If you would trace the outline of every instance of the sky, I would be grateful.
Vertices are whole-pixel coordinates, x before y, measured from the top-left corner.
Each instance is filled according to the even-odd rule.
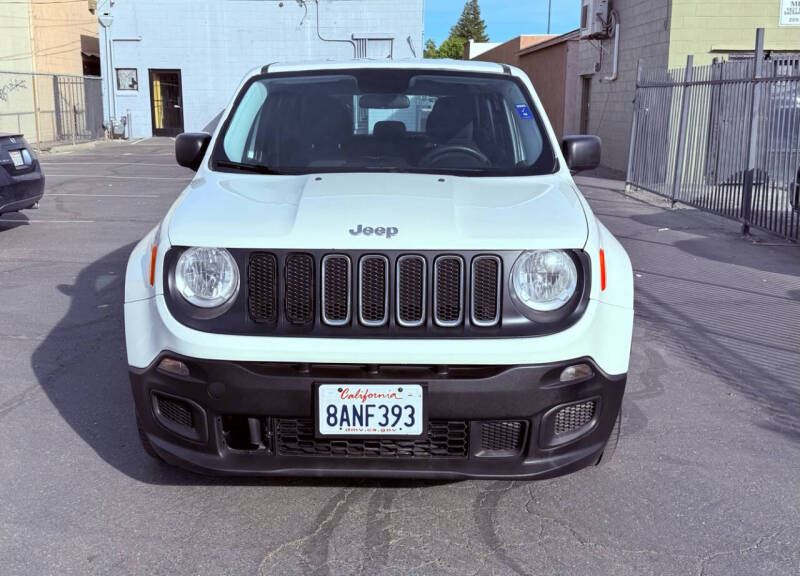
[[[480,0],[481,14],[487,25],[487,32],[492,42],[502,42],[523,34],[545,34],[547,29],[547,20],[548,0]],[[425,39],[432,38],[438,45],[448,37],[450,28],[456,23],[464,7],[465,0],[425,0]],[[552,0],[551,21],[551,33],[559,35],[579,27],[581,0]]]

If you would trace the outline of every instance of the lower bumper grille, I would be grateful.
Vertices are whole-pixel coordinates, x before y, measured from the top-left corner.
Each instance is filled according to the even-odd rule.
[[[481,445],[484,450],[495,452],[518,452],[522,448],[524,440],[524,433],[526,430],[525,422],[521,421],[489,421],[481,423]]]
[[[191,406],[184,401],[159,394],[155,394],[155,399],[160,413],[165,419],[178,425],[190,428],[194,428],[194,421]]]
[[[596,409],[596,401],[588,401],[567,406],[558,411],[555,418],[554,433],[557,436],[572,432],[590,423],[594,417]]]
[[[289,456],[318,456],[374,458],[466,458],[468,454],[469,424],[464,421],[429,421],[426,435],[419,439],[328,439],[315,437],[313,419],[276,419],[276,446],[279,454]]]

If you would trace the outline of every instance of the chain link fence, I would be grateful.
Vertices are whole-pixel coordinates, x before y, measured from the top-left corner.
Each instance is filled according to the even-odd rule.
[[[25,73],[0,71],[0,132],[24,134],[27,140],[39,149],[58,144],[73,144],[100,138],[104,136],[103,121],[102,86],[100,77]]]
[[[759,37],[754,58],[716,62],[707,66],[694,67],[690,56],[684,69],[638,71],[637,84],[627,178],[628,186],[647,190],[686,204],[741,221],[746,232],[750,226],[760,227],[797,242],[800,229],[800,55],[773,55],[769,60],[763,57],[763,36]]]

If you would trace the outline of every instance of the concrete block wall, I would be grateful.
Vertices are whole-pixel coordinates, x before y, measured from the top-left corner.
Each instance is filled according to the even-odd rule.
[[[619,13],[620,33],[620,43],[617,80],[606,79],[612,74],[614,39],[580,41],[579,69],[582,76],[590,81],[587,132],[601,137],[603,143],[602,166],[612,175],[623,176],[627,165],[637,69],[638,61],[646,68],[665,67],[669,59],[670,21],[670,3],[664,0],[614,0],[611,7]],[[580,115],[580,107],[574,111]]]
[[[410,58],[414,55],[407,39],[411,38],[417,56],[422,57],[423,37],[423,0],[325,0],[300,2],[292,0],[117,0],[112,8],[103,8],[100,12],[109,12],[113,19],[106,38],[104,28],[100,28],[101,59],[103,74],[115,82],[115,74],[110,69],[108,57],[111,44],[112,68],[137,68],[139,87],[137,91],[119,91],[114,88],[109,99],[109,82],[104,82],[104,102],[106,118],[116,108],[116,118],[124,116],[129,109],[132,117],[131,138],[147,137],[152,134],[148,69],[181,69],[182,78],[184,130],[199,131],[230,101],[245,72],[271,62],[317,59],[351,59],[355,53],[350,43],[321,41],[317,29],[317,10],[319,6],[319,34],[326,39],[350,39],[353,34],[390,35],[394,37],[393,58]],[[375,58],[388,56],[388,42],[375,42],[368,55]]]

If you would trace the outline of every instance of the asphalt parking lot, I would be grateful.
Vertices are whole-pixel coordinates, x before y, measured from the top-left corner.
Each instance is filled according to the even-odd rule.
[[[0,574],[89,574],[520,574],[797,575],[800,571],[800,247],[762,234],[755,241],[740,237],[737,224],[691,210],[670,210],[651,198],[623,196],[609,180],[578,180],[596,212],[629,251],[636,271],[636,324],[621,443],[611,465],[544,482],[425,482],[213,479],[164,467],[145,456],[138,443],[125,359],[122,304],[125,263],[132,246],[159,220],[192,175],[174,164],[170,139],[108,144],[41,156],[48,183],[40,209],[0,216]]]

